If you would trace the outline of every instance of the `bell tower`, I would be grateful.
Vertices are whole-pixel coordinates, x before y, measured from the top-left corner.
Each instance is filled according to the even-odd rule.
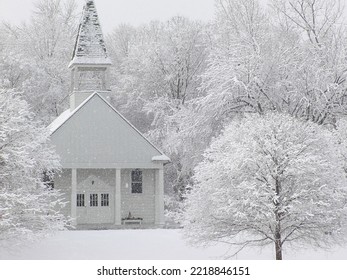
[[[98,17],[97,11],[93,0],[86,0],[81,21],[80,23],[72,58],[69,67],[71,70],[71,84],[70,107],[71,112],[77,107],[95,91],[107,95],[110,90],[108,81],[109,79],[109,68],[112,64],[112,63],[107,54],[105,43]]]

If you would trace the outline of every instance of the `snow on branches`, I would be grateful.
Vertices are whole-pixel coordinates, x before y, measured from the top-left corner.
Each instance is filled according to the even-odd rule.
[[[341,238],[346,218],[346,180],[338,145],[333,134],[323,127],[311,122],[304,122],[289,116],[277,113],[268,113],[263,116],[256,114],[248,116],[240,120],[234,120],[204,153],[204,159],[195,169],[195,186],[188,196],[185,217],[185,231],[188,238],[194,242],[208,243],[214,241],[221,241],[238,246],[239,250],[249,245],[262,246],[269,244],[275,244],[276,259],[282,259],[282,247],[284,243],[305,244],[327,247]]]
[[[33,120],[33,116],[29,111],[27,103],[18,97],[14,92],[8,91],[0,91],[0,244],[5,246],[9,240],[17,241],[31,239],[56,230],[61,229],[65,226],[66,220],[59,210],[64,204],[60,197],[59,193],[46,185],[43,181],[43,173],[51,179],[53,175],[53,170],[59,170],[60,166],[59,161],[49,142],[49,131],[40,123]]]

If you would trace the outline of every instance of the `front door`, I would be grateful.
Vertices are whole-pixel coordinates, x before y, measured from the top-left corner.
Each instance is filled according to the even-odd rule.
[[[89,223],[112,223],[114,222],[112,213],[113,211],[113,207],[111,207],[111,202],[113,198],[112,194],[107,190],[103,190],[105,191],[94,192],[96,191],[88,192],[87,195],[88,199],[89,197],[89,201],[87,206],[86,211],[87,218]]]
[[[84,177],[86,178],[78,184],[77,189],[77,224],[107,224],[114,223],[114,186],[105,183],[106,179],[104,180],[98,176],[93,175],[89,175]]]

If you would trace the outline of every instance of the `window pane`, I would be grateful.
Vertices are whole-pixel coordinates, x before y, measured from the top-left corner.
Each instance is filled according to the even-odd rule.
[[[97,207],[98,205],[98,194],[90,194],[90,206],[93,207]]]
[[[138,169],[134,170],[133,170],[131,174],[132,186],[132,193],[142,193],[142,171]]]
[[[109,194],[101,194],[101,206],[109,206]]]
[[[54,182],[52,176],[53,178],[53,174],[50,173],[52,172],[44,171],[43,174],[43,181],[47,188],[52,189],[54,189]]]
[[[142,183],[132,183],[132,193],[142,193]]]
[[[131,175],[132,181],[133,182],[142,182],[142,171],[137,169],[135,170],[133,170]]]
[[[85,205],[84,194],[77,194],[77,207],[84,207]]]

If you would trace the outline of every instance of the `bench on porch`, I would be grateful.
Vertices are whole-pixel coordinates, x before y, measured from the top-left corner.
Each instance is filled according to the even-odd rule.
[[[128,224],[137,224],[141,225],[142,223],[143,218],[138,217],[134,217],[130,214],[132,213],[130,211],[128,215],[126,218],[122,218],[122,223],[123,225]]]

